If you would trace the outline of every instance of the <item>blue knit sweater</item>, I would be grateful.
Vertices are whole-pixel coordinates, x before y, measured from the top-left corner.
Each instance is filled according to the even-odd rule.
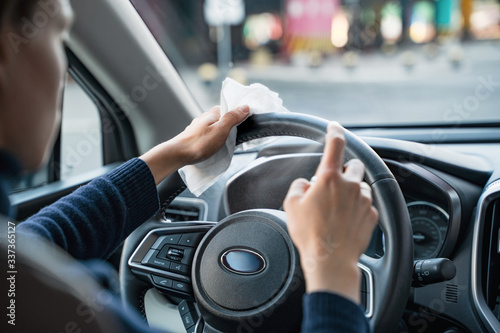
[[[81,260],[100,258],[105,259],[117,248],[134,229],[154,215],[159,208],[159,202],[154,179],[147,165],[141,159],[133,159],[106,175],[96,179],[41,211],[26,221],[18,225],[17,232],[28,237],[43,237],[65,250],[74,257]],[[323,292],[305,294],[303,301],[304,314],[302,332],[370,332],[369,325],[360,307],[339,295]],[[19,170],[14,160],[6,154],[0,152],[0,214],[7,215],[11,212],[7,192],[9,178],[15,177]],[[122,321],[127,332],[155,332],[148,328],[138,315],[132,316],[124,311],[118,299],[110,304]]]

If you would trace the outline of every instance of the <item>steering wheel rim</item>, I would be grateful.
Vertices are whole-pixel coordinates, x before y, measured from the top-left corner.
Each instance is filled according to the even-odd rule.
[[[413,260],[412,232],[406,204],[398,184],[390,171],[380,157],[362,140],[350,132],[346,130],[345,134],[347,143],[346,150],[346,156],[360,159],[365,165],[366,171],[366,181],[372,188],[374,203],[379,211],[379,224],[384,233],[385,239],[385,255],[379,259],[373,259],[363,254],[359,261],[372,271],[374,288],[373,305],[373,314],[370,320],[370,324],[375,332],[387,331],[396,326],[402,315],[408,298],[411,284]],[[238,126],[237,145],[255,139],[273,136],[294,136],[306,138],[323,144],[328,121],[312,116],[292,113],[280,114],[269,113],[252,116]],[[136,230],[127,240],[124,246],[120,268],[120,278],[122,294],[125,306],[141,310],[140,295],[145,288],[151,288],[148,284],[135,278],[127,262],[147,231],[159,226],[165,227],[165,224],[149,222]],[[158,189],[162,200],[172,200],[174,192],[178,194],[182,183],[174,176],[175,181],[168,180]]]

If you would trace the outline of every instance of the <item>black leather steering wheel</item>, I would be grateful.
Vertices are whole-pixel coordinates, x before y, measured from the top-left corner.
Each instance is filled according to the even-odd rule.
[[[125,306],[141,310],[144,291],[154,286],[166,295],[196,302],[204,322],[203,332],[231,332],[251,329],[256,332],[294,332],[300,330],[301,302],[304,286],[298,255],[286,231],[286,216],[282,211],[259,209],[232,214],[220,222],[163,223],[152,221],[145,223],[130,235],[124,246],[120,271],[121,290]],[[411,282],[413,259],[413,247],[411,226],[404,199],[398,184],[384,162],[366,143],[350,132],[346,130],[346,156],[360,159],[366,166],[366,181],[372,188],[375,204],[379,212],[379,224],[385,236],[385,253],[380,259],[376,259],[363,255],[360,260],[360,266],[369,279],[365,291],[369,309],[366,313],[375,332],[385,332],[395,328],[402,315],[408,298]],[[237,144],[260,138],[272,136],[293,136],[307,138],[323,144],[328,121],[312,116],[288,113],[254,115],[238,126]],[[169,203],[185,186],[177,175],[173,175],[158,188],[161,201]]]

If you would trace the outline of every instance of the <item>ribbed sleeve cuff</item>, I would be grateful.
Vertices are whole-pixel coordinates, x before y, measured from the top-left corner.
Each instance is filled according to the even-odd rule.
[[[303,321],[302,332],[312,333],[325,332],[350,332],[354,333],[365,332],[370,332],[370,327],[361,307],[349,300],[339,295],[326,292],[316,292],[304,295],[303,300],[303,305],[304,317]]]
[[[140,224],[146,221],[154,215],[158,211],[160,207],[158,195],[154,178],[149,168],[145,162],[138,158],[134,158],[114,170],[106,176],[118,189],[124,200],[127,208],[127,213],[128,219],[136,225]]]

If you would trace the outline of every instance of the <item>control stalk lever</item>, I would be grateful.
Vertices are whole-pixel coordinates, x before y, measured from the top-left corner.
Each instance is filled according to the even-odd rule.
[[[414,261],[413,270],[413,274],[412,287],[422,287],[430,284],[442,282],[450,280],[454,278],[456,274],[456,267],[454,263],[450,260],[446,258],[433,258],[435,259],[416,260]]]

